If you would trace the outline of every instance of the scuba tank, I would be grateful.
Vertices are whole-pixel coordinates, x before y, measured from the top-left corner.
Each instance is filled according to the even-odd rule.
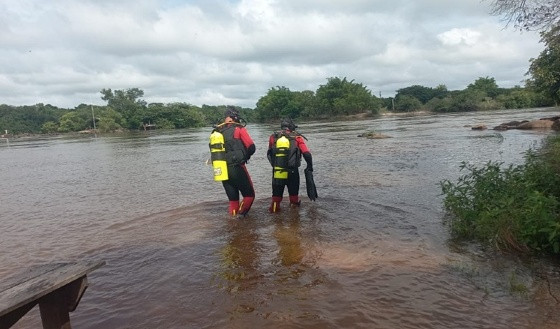
[[[277,139],[275,147],[275,159],[273,169],[273,177],[277,179],[288,179],[288,157],[290,145],[290,141],[286,136],[282,135],[281,137]]]
[[[210,136],[210,141],[209,145],[211,153],[211,157],[215,181],[223,181],[228,180],[228,172],[227,167],[225,146],[223,134],[216,130],[214,130]]]

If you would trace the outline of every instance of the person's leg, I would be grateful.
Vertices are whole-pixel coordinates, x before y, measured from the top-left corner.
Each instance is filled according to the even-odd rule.
[[[287,186],[288,188],[289,198],[290,202],[290,206],[299,206],[301,202],[299,198],[299,197],[300,175],[298,170],[293,171],[295,172],[290,172],[288,176]]]
[[[253,184],[250,176],[247,170],[245,165],[241,165],[239,168],[238,177],[238,187],[243,197],[243,199],[239,207],[239,215],[246,215],[249,211],[253,203],[255,197],[255,193]]]
[[[269,212],[274,213],[278,212],[282,209],[280,209],[280,204],[282,200],[285,184],[284,180],[274,179],[273,177],[272,188],[272,199],[271,204],[269,208]]]
[[[229,204],[228,211],[231,215],[235,215],[238,213],[239,205],[239,194],[238,189],[234,186],[230,180],[227,180],[222,182],[224,189],[229,200]]]

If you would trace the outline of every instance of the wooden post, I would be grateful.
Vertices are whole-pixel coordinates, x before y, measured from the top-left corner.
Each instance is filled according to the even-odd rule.
[[[71,329],[69,314],[67,306],[65,292],[61,289],[52,292],[41,299],[39,303],[40,311],[43,327],[45,329]]]
[[[69,313],[75,310],[88,285],[87,277],[88,273],[105,264],[105,262],[82,262],[80,263],[62,263],[48,264],[30,269],[0,282],[0,329],[6,329],[11,327],[32,308],[39,304],[43,328],[48,329],[71,329]]]

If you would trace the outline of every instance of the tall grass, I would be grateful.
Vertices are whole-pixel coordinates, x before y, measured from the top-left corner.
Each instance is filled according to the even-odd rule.
[[[553,254],[560,254],[560,135],[546,139],[539,151],[530,150],[526,152],[524,164],[504,166],[503,163],[490,161],[480,168],[463,162],[460,167],[466,173],[455,182],[444,180],[440,182],[444,198],[444,206],[449,214],[449,225],[454,238],[474,239],[501,249],[514,250],[522,252],[535,252]]]

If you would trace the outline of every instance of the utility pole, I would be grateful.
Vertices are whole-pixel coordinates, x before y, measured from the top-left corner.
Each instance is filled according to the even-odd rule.
[[[94,110],[93,105],[91,105],[92,114],[93,122],[93,129],[96,130],[96,125],[95,121]]]

